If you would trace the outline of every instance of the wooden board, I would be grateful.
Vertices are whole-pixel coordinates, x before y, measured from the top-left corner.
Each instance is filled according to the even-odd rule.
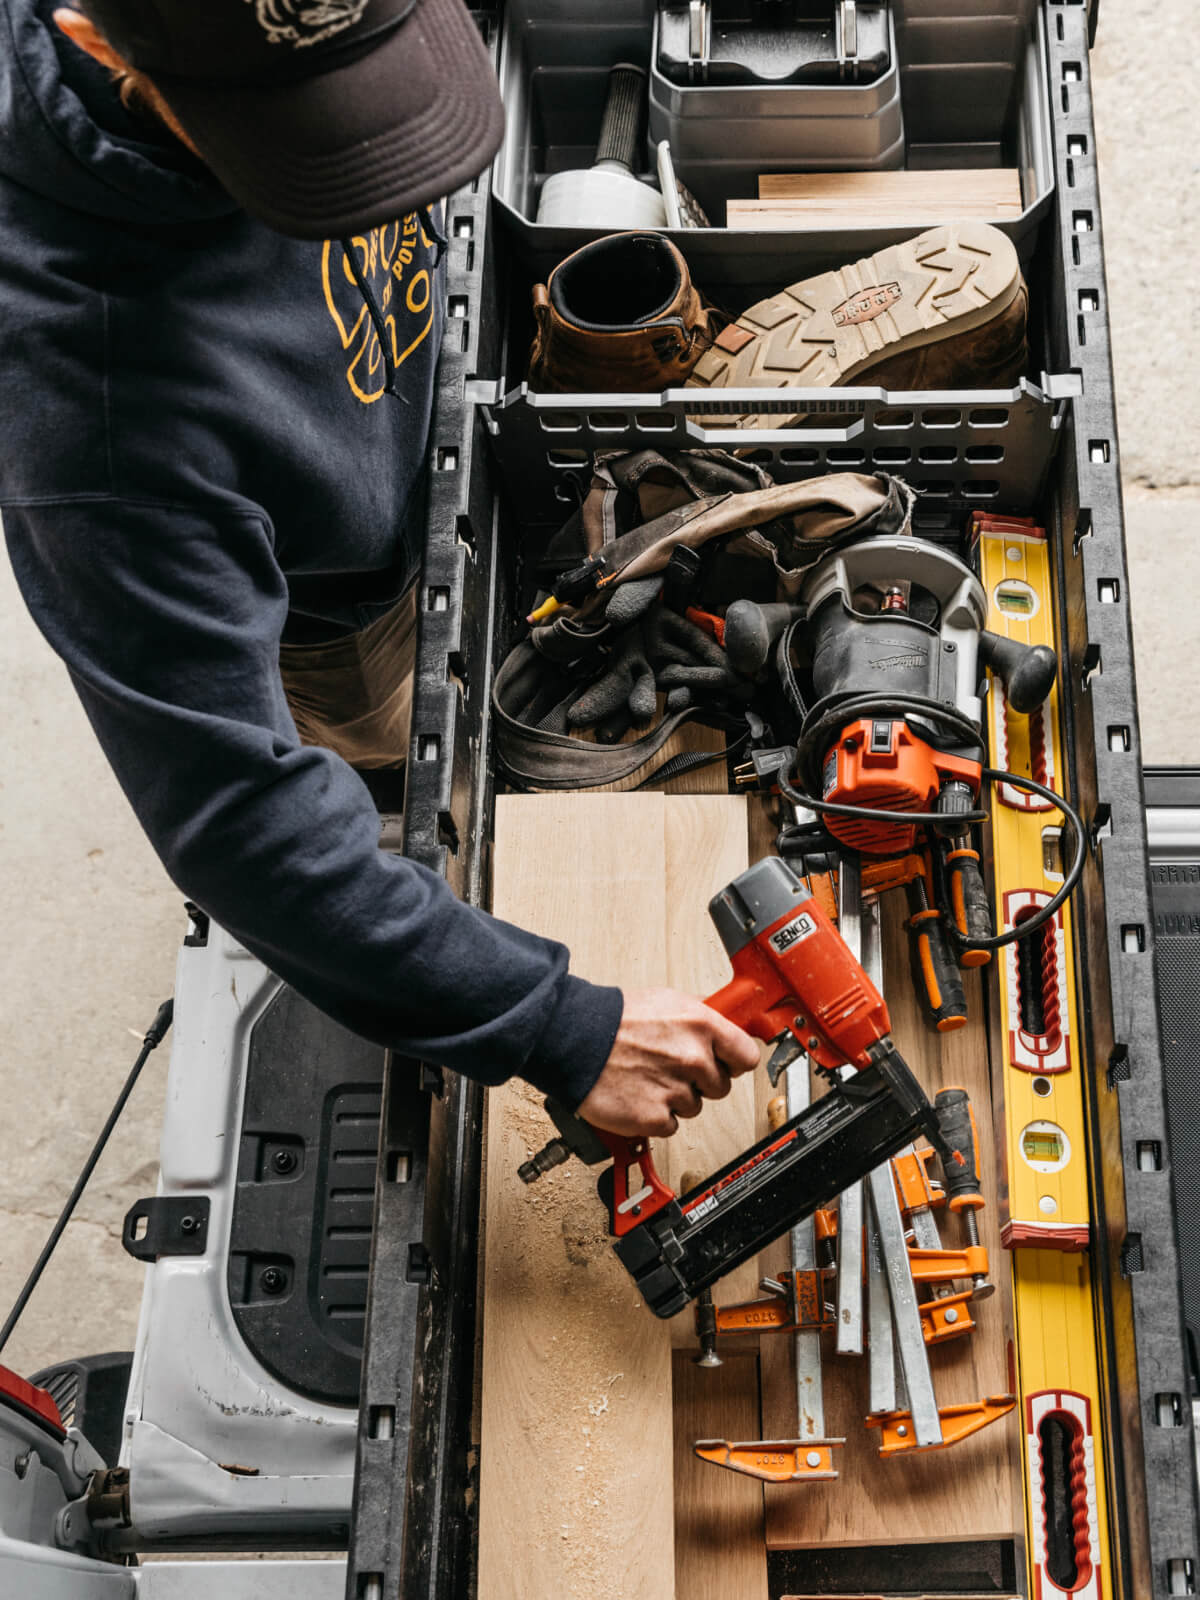
[[[767,1542],[773,1548],[805,1548],[818,1545],[923,1544],[969,1537],[980,1541],[1012,1539],[1022,1527],[1020,1437],[1016,1412],[951,1448],[888,1461],[878,1458],[876,1435],[862,1425],[868,1404],[866,1358],[835,1358],[827,1345],[824,1366],[827,1433],[845,1437],[838,1482],[767,1489]],[[992,1203],[995,1196],[995,1142],[989,1135],[990,1086],[983,998],[977,973],[964,975],[971,1018],[967,1028],[949,1035],[933,1035],[920,1017],[908,970],[902,898],[896,893],[884,899],[885,989],[898,1045],[931,1097],[939,1088],[956,1083],[969,1089],[980,1126],[983,1192]],[[982,1241],[988,1246],[997,1294],[976,1307],[976,1332],[931,1353],[939,1404],[959,1403],[1014,1389],[1014,1375],[1005,1330],[1010,1318],[1011,1279],[998,1237],[997,1208],[990,1202],[980,1216]],[[763,1417],[765,1437],[789,1437],[796,1430],[794,1381],[788,1340],[762,1339]],[[949,1244],[957,1239],[955,1219],[943,1222],[943,1236]],[[767,1256],[777,1269],[786,1263],[786,1246]]]
[[[611,1248],[592,1170],[573,1160],[528,1188],[517,1178],[517,1166],[553,1133],[536,1089],[515,1081],[489,1093],[486,1143],[484,1290],[481,1415],[479,1600],[526,1600],[539,1595],[594,1600],[643,1590],[670,1595],[674,1580],[672,1508],[670,1354],[668,1331],[644,1306]],[[570,944],[573,970],[601,982],[641,986],[664,981],[666,852],[663,796],[573,794],[497,797],[493,906],[498,915]]]
[[[676,1600],[768,1600],[766,1550],[763,1534],[763,1496],[761,1484],[696,1459],[692,1446],[697,1437],[757,1438],[760,1415],[758,1361],[754,1353],[727,1356],[720,1370],[699,1370],[688,1353],[677,1349],[674,1358],[675,1428]]]
[[[951,220],[976,219],[992,222],[1017,219],[1022,211],[1020,176],[1016,168],[955,170],[792,174],[765,174],[759,177],[759,198],[729,200],[727,208],[727,226],[736,229],[783,229],[819,227],[839,224],[863,227],[931,226]]]
[[[486,1137],[484,1295],[481,1371],[480,1600],[526,1600],[535,1595],[596,1600],[674,1594],[673,1489],[670,1326],[653,1318],[611,1250],[591,1171],[572,1161],[528,1188],[517,1179],[517,1166],[553,1133],[535,1089],[517,1082],[489,1093]],[[661,983],[703,993],[725,980],[724,958],[708,930],[707,901],[746,861],[745,801],[725,796],[679,798],[653,794],[574,794],[498,797],[492,908],[507,918],[569,943],[574,971],[598,981],[636,986]],[[708,1109],[713,1120],[695,1146],[717,1140],[719,1127],[739,1141],[751,1086]],[[688,1156],[657,1149],[668,1172]]]
[[[759,199],[801,200],[810,202],[876,199],[946,205],[970,202],[1020,209],[1020,172],[1013,168],[979,168],[815,173],[769,173],[758,178]]]

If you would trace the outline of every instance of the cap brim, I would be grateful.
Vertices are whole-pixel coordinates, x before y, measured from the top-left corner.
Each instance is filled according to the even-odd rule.
[[[214,87],[176,78],[159,86],[170,107],[220,181],[247,211],[286,235],[315,239],[343,236],[387,222],[445,196],[480,173],[496,153],[503,135],[505,113],[484,43],[461,0],[420,0],[410,17],[376,49],[348,65],[299,82],[268,88]]]

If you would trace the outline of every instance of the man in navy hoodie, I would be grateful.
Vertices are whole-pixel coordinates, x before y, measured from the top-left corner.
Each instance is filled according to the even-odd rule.
[[[664,990],[620,992],[569,973],[566,949],[458,902],[435,873],[379,850],[377,811],[354,767],[402,759],[414,583],[420,561],[420,487],[444,305],[437,199],[484,167],[499,144],[503,112],[480,40],[460,0],[87,0],[80,10],[55,10],[51,0],[0,0],[0,508],[14,570],[34,619],[62,659],[119,781],[173,880],[298,992],[362,1036],[494,1084],[518,1074],[612,1131],[665,1135],[759,1059],[755,1042],[690,996]],[[359,678],[361,706],[328,699],[329,667]]]

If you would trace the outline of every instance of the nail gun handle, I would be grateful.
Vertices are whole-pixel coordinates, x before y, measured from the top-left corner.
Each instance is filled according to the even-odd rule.
[[[736,976],[722,988],[704,998],[703,1003],[752,1036],[766,1043],[771,1042],[791,1028],[796,1016],[796,1003],[783,1003],[789,996],[769,1006],[764,1003],[764,986],[757,974],[751,976]]]
[[[601,1197],[610,1211],[610,1231],[619,1238],[675,1199],[675,1194],[656,1172],[648,1140],[644,1137],[630,1138],[591,1125],[550,1096],[543,1103],[559,1133],[518,1168],[518,1176],[527,1184],[535,1182],[545,1173],[574,1156],[591,1166],[611,1157],[613,1165],[605,1170],[598,1182]],[[628,1174],[637,1167],[641,1181],[631,1190]]]
[[[986,939],[992,937],[994,931],[990,904],[981,869],[979,853],[964,842],[948,850],[945,856],[946,884],[953,923],[959,934],[966,940]],[[992,958],[988,950],[960,949],[958,963],[965,968],[984,965]]]
[[[984,1204],[981,1188],[978,1133],[968,1092],[959,1086],[938,1091],[934,1102],[936,1115],[949,1156],[942,1155],[944,1181],[950,1209],[956,1211],[981,1208]]]
[[[594,1129],[613,1157],[613,1165],[600,1178],[600,1192],[610,1209],[610,1230],[617,1238],[622,1237],[662,1209],[676,1198],[674,1191],[664,1182],[656,1171],[648,1140],[642,1137],[630,1138],[599,1129]],[[640,1183],[631,1191],[628,1174],[636,1167],[640,1175]]]

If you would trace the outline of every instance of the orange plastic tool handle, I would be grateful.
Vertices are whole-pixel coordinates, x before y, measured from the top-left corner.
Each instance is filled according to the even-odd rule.
[[[675,1199],[675,1193],[661,1178],[655,1168],[648,1139],[642,1138],[632,1139],[596,1128],[598,1136],[613,1156],[612,1179],[613,1188],[611,1222],[614,1234],[620,1238]],[[631,1193],[629,1186],[629,1171],[635,1166],[640,1170],[642,1183]]]

